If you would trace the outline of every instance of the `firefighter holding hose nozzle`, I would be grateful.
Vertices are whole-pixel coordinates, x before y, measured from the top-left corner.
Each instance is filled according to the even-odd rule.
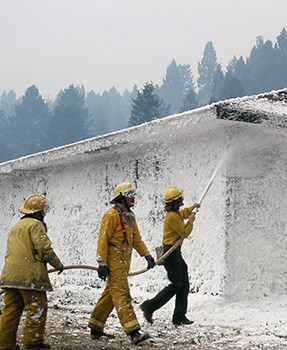
[[[194,323],[186,317],[188,301],[189,286],[188,267],[181,254],[181,244],[170,255],[165,258],[164,265],[169,279],[171,283],[162,290],[153,298],[141,304],[141,308],[147,321],[152,324],[153,323],[152,314],[164,305],[174,296],[176,296],[175,307],[172,319],[173,325],[185,325]],[[183,192],[175,187],[170,187],[166,192],[164,197],[166,214],[164,222],[163,233],[164,254],[180,239],[186,238],[191,234],[195,217],[195,209],[200,207],[200,203],[195,203],[190,206],[180,210],[180,208],[183,204]]]

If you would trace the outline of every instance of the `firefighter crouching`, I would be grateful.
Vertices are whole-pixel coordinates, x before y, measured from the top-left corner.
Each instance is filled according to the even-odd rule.
[[[50,239],[48,238],[46,225],[44,221],[45,214],[48,208],[47,202],[45,197],[41,195],[32,195],[27,198],[18,210],[25,215],[11,229],[8,235],[7,247],[4,265],[0,279],[0,287],[5,290],[4,299],[4,306],[0,323],[0,350],[8,349],[12,350],[20,348],[16,343],[16,336],[21,316],[24,309],[26,310],[25,324],[23,330],[23,341],[25,350],[36,349],[50,349],[49,345],[44,343],[44,336],[47,311],[47,298],[46,291],[51,291],[52,287],[48,275],[46,264],[48,263],[61,273],[64,268],[62,263],[57,256],[52,248]]]
[[[135,191],[130,183],[127,182],[117,185],[114,191],[114,196],[111,202],[114,206],[106,211],[102,218],[97,247],[97,260],[99,264],[98,274],[101,279],[107,280],[105,288],[92,313],[88,325],[91,329],[91,335],[92,339],[108,336],[104,331],[104,327],[107,319],[115,306],[116,311],[124,331],[131,339],[132,343],[137,344],[148,338],[148,334],[140,332],[140,326],[134,311],[131,298],[128,281],[128,276],[133,248],[137,251],[140,256],[144,256],[148,263],[148,268],[153,268],[155,263],[140,235],[136,220],[135,215],[131,209],[134,205]]]

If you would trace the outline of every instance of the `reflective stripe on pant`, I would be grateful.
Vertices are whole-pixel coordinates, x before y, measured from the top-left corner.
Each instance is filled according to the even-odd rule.
[[[110,253],[111,257],[109,261],[110,272],[106,286],[91,315],[89,322],[89,327],[94,329],[103,330],[107,319],[115,306],[115,308],[125,333],[128,334],[134,330],[140,329],[140,327],[132,305],[132,301],[128,281],[128,272],[129,264],[126,263],[124,251],[118,251],[117,249],[113,249]]]
[[[6,289],[4,297],[4,306],[0,323],[0,350],[5,349],[15,349],[16,343],[16,335],[22,313],[25,307],[26,313],[25,324],[23,330],[23,341],[25,345],[34,345],[43,342],[46,318],[47,314],[47,299],[46,292],[41,292],[30,290],[10,289]]]

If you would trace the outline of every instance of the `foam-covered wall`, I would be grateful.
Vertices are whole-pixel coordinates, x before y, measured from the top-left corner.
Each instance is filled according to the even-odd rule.
[[[269,296],[273,294],[285,294],[287,283],[287,249],[286,245],[287,231],[287,198],[286,185],[287,173],[286,130],[270,129],[252,125],[243,128],[236,150],[228,162],[226,175],[227,179],[226,238],[226,279],[225,294],[235,299],[263,296]]]
[[[8,229],[21,217],[17,210],[25,197],[32,193],[45,193],[50,203],[50,210],[46,218],[50,236],[55,250],[65,265],[80,264],[96,265],[96,246],[101,216],[110,205],[114,186],[120,182],[131,181],[137,187],[138,199],[134,209],[142,236],[153,255],[155,246],[161,243],[163,219],[163,195],[167,187],[176,185],[184,190],[186,206],[199,199],[231,139],[244,135],[254,125],[217,119],[214,107],[208,107],[189,113],[164,119],[105,136],[2,164],[0,168],[0,268],[3,264]],[[281,265],[284,252],[283,240],[286,221],[283,217],[284,173],[276,168],[283,165],[286,170],[286,161],[283,150],[274,149],[275,155],[270,156],[269,147],[263,151],[255,149],[246,156],[246,151],[232,153],[218,173],[198,212],[192,236],[184,242],[183,253],[188,263],[192,291],[224,295],[235,295],[239,290],[242,295],[246,292],[260,293],[263,283],[266,293],[282,291],[287,280]],[[96,286],[100,283],[94,271],[73,270],[56,277],[51,277],[55,286],[74,284]],[[142,285],[150,291],[156,291],[167,283],[164,267],[157,267],[144,275],[130,278],[133,285]],[[145,268],[146,261],[135,254],[132,265],[133,271]],[[270,274],[276,271],[277,277],[282,277],[282,282],[275,280]],[[274,131],[270,129],[270,139]],[[255,130],[261,133],[264,128]]]

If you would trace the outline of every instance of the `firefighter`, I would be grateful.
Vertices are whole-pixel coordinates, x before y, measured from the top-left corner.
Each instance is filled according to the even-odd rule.
[[[140,326],[134,311],[131,298],[128,281],[128,276],[133,248],[137,251],[140,256],[144,256],[147,261],[149,269],[155,267],[155,262],[142,239],[137,225],[135,215],[131,209],[134,205],[135,193],[131,183],[125,182],[115,187],[114,196],[111,202],[113,206],[105,212],[102,218],[100,228],[97,247],[98,275],[103,281],[107,280],[105,288],[92,313],[88,325],[91,329],[91,339],[97,339],[108,336],[104,331],[104,327],[107,319],[115,306],[115,308],[125,334],[131,337],[131,343],[138,344],[149,337],[146,333],[140,332]]]
[[[152,316],[153,312],[157,310],[167,303],[173,296],[176,296],[174,313],[173,311],[172,323],[177,326],[190,324],[194,323],[186,317],[188,301],[189,286],[188,269],[187,265],[184,260],[181,253],[181,246],[179,246],[165,259],[164,266],[167,272],[168,278],[171,283],[162,290],[153,298],[141,304],[141,308],[147,321],[152,324],[153,322]],[[195,219],[195,214],[194,209],[200,207],[200,204],[196,203],[184,209],[180,210],[180,208],[183,204],[183,192],[175,187],[171,187],[166,192],[164,197],[166,214],[163,229],[163,237],[164,253],[166,253],[176,242],[180,238],[184,239],[190,235],[193,228],[193,223]]]
[[[4,306],[0,323],[0,350],[8,349],[12,350],[20,348],[16,341],[16,336],[21,316],[24,308],[26,312],[25,323],[23,330],[23,341],[25,350],[40,349],[50,349],[50,346],[44,342],[44,336],[47,311],[47,298],[46,291],[51,291],[52,287],[48,276],[47,263],[51,265],[61,273],[64,268],[62,263],[55,253],[51,246],[51,242],[47,235],[47,229],[44,219],[48,206],[46,198],[43,195],[33,194],[26,199],[19,210],[24,215],[11,229],[8,235],[7,247],[4,265],[0,279],[0,287],[5,290],[4,299]]]

